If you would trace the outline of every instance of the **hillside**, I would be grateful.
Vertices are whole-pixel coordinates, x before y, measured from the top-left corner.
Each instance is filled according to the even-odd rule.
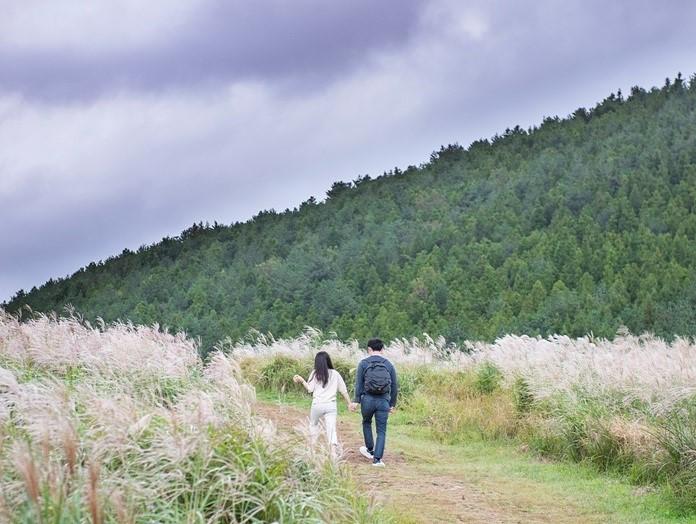
[[[213,227],[196,225],[174,238],[85,267],[66,279],[51,281],[26,293],[21,291],[5,306],[10,313],[28,304],[35,311],[61,310],[68,302],[88,318],[129,319],[139,323],[157,323],[201,337],[206,348],[223,337],[241,338],[251,328],[281,336],[296,335],[306,324],[335,332],[342,338],[378,335],[387,338],[433,333],[453,340],[494,338],[504,333],[594,335],[612,337],[622,324],[634,332],[650,331],[662,336],[696,335],[696,81],[677,79],[649,91],[634,87],[629,97],[614,93],[591,110],[579,109],[566,119],[546,118],[541,125],[527,131],[517,127],[464,149],[456,145],[440,149],[422,166],[334,184],[323,203],[310,199],[295,210],[262,212],[247,223]]]

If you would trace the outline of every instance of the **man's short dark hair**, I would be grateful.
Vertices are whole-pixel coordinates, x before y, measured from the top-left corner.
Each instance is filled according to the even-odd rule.
[[[384,348],[384,344],[382,340],[377,338],[373,338],[375,339],[370,339],[367,344],[368,348],[372,349],[374,351],[380,351]]]

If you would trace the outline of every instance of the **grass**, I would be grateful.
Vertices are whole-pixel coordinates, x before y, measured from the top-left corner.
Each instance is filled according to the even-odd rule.
[[[591,517],[611,516],[612,522],[696,522],[696,518],[680,515],[665,501],[664,494],[657,492],[650,492],[638,495],[635,487],[622,478],[597,474],[593,468],[583,465],[540,461],[520,453],[511,444],[489,441],[471,441],[463,446],[440,444],[433,446],[432,440],[425,435],[395,425],[392,434],[393,444],[420,458],[425,464],[424,469],[436,472],[465,473],[468,479],[484,488],[499,492],[512,492],[518,504],[543,504],[551,507],[563,504],[572,506],[572,510]]]
[[[447,345],[443,339],[393,340],[385,350],[385,355],[397,364],[408,414],[412,422],[428,426],[435,438],[444,443],[466,442],[472,438],[514,440],[525,443],[533,452],[548,457],[591,464],[600,471],[621,473],[633,482],[647,486],[666,486],[671,490],[675,506],[684,511],[696,511],[696,418],[692,413],[696,408],[696,371],[696,341],[678,338],[669,343],[650,335],[635,336],[622,334],[611,340],[552,336],[547,339],[507,335],[492,343],[468,342],[459,348]],[[291,340],[260,339],[256,342],[234,344],[227,349],[242,362],[248,361],[267,380],[286,381],[273,368],[274,360],[283,358],[285,371],[293,358],[301,370],[309,371],[314,352],[320,349],[353,367],[363,355],[355,341],[345,344],[309,329],[305,335]]]
[[[493,498],[502,510],[516,508],[552,508],[554,512],[559,509],[591,522],[634,523],[696,523],[696,516],[683,512],[674,505],[669,487],[645,489],[636,486],[624,475],[613,473],[599,473],[592,464],[543,460],[520,449],[520,444],[512,440],[496,440],[473,437],[454,444],[443,443],[430,428],[414,424],[407,408],[390,417],[388,436],[390,449],[399,449],[422,475],[436,477],[444,474],[463,479],[482,491],[495,494]],[[311,402],[308,396],[297,392],[280,393],[260,390],[257,395],[260,402],[290,406],[307,411]],[[393,509],[392,515],[397,522],[416,522],[404,507]],[[344,406],[339,403],[339,414],[343,417],[350,417]],[[399,490],[398,483],[388,489]],[[355,431],[359,431],[359,424],[356,418]]]
[[[356,492],[345,471],[289,443],[253,412],[254,392],[244,381],[254,384],[262,398],[306,407],[310,401],[292,381],[293,374],[308,376],[316,349],[328,350],[349,385],[361,354],[356,344],[306,338],[227,347],[202,363],[194,341],[153,328],[120,324],[95,328],[76,318],[37,317],[23,324],[0,311],[0,520],[24,522],[201,522],[215,520],[309,522],[319,520],[366,522],[390,520]],[[412,456],[424,474],[462,469],[487,492],[504,489],[506,502],[521,511],[539,498],[551,505],[555,497],[586,515],[610,515],[618,522],[692,522],[696,506],[696,400],[693,392],[695,345],[679,338],[671,346],[649,337],[594,342],[586,339],[505,337],[492,345],[468,344],[466,353],[447,346],[442,339],[394,343],[386,352],[399,368],[401,391],[399,410],[391,419],[390,437]]]
[[[696,509],[696,409],[691,399],[682,400],[664,414],[652,413],[650,404],[640,399],[627,402],[621,393],[604,392],[602,397],[578,387],[572,394],[564,391],[538,398],[524,376],[508,378],[493,362],[485,361],[480,365],[462,370],[413,365],[400,366],[400,382],[403,386],[399,410],[391,419],[396,432],[409,430],[414,437],[413,427],[426,428],[420,436],[433,445],[469,448],[476,446],[524,448],[533,456],[559,461],[559,468],[581,468],[585,471],[593,470],[595,481],[605,475],[609,484],[598,489],[607,489],[608,497],[587,490],[586,500],[604,501],[602,508],[613,514],[621,509],[636,492],[647,493],[641,499],[645,502],[634,515],[656,515],[656,519],[689,520]],[[283,369],[290,369],[287,355],[253,359],[246,367],[257,369],[260,375],[273,374],[278,367],[273,362],[283,358]],[[275,388],[265,388],[271,393],[261,393],[294,405],[306,405],[308,401],[297,388],[288,390]],[[311,366],[310,359],[296,359],[295,369],[302,368],[307,374]],[[570,482],[569,493],[580,488]],[[527,468],[521,478],[533,472]]]
[[[76,522],[113,523],[296,522],[380,522],[385,520],[367,499],[359,495],[343,469],[276,433],[266,420],[253,414],[254,390],[241,380],[237,362],[217,352],[204,365],[193,342],[182,336],[165,334],[156,329],[120,324],[94,328],[76,318],[61,319],[42,317],[22,323],[0,311],[0,522],[65,523]]]

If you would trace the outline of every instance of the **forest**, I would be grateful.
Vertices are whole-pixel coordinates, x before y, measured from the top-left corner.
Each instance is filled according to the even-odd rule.
[[[200,337],[205,353],[220,339],[243,339],[252,329],[282,337],[295,336],[309,325],[346,339],[376,336],[386,339],[434,334],[452,341],[491,340],[506,334],[614,337],[618,331],[651,332],[661,337],[696,336],[696,80],[678,76],[657,89],[631,88],[630,94],[614,93],[590,109],[580,108],[564,118],[548,117],[529,130],[516,126],[465,147],[455,144],[438,149],[421,165],[333,183],[323,202],[311,197],[296,209],[262,211],[247,222],[228,225],[198,223],[174,237],[85,266],[69,277],[49,281],[28,291],[21,290],[3,307],[9,312],[61,312],[69,304],[90,320],[130,320]]]

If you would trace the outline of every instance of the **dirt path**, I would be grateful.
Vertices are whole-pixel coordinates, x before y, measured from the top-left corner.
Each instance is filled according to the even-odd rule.
[[[362,443],[358,418],[353,416],[340,416],[338,429],[344,452],[343,457],[359,484],[365,487],[365,493],[397,514],[400,522],[447,523],[583,523],[605,521],[605,517],[589,514],[572,502],[539,496],[539,491],[521,483],[498,478],[486,478],[485,472],[471,470],[467,472],[466,466],[448,453],[447,447],[433,443],[424,450],[423,443],[411,445],[408,438],[402,435],[391,438],[388,431],[385,457],[386,469],[374,468],[357,450]],[[259,402],[257,409],[260,414],[274,421],[281,430],[298,433],[307,422],[307,413],[291,406],[277,403]]]

